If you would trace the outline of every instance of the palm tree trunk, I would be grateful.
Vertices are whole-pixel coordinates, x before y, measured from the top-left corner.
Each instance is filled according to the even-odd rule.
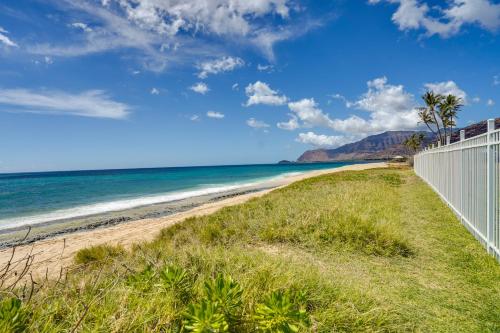
[[[442,144],[442,136],[440,127],[436,116],[435,111],[434,109],[431,109],[431,112],[434,119],[436,125],[439,138],[439,139]]]

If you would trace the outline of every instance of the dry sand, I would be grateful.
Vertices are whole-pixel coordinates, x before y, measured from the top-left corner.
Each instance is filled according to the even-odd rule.
[[[58,276],[61,269],[71,265],[75,253],[79,250],[86,247],[104,244],[121,245],[128,248],[133,244],[154,239],[161,229],[182,221],[189,217],[204,215],[210,214],[224,207],[242,203],[252,198],[263,196],[276,188],[282,187],[303,179],[330,173],[351,170],[364,170],[374,168],[387,167],[386,163],[354,164],[337,168],[307,172],[299,175],[288,177],[277,183],[275,188],[246,194],[201,205],[190,210],[159,218],[144,219],[89,231],[77,232],[39,241],[32,244],[16,247],[13,262],[20,262],[31,253],[34,257],[30,269],[34,277],[48,276],[52,278]],[[0,249],[0,270],[12,258],[12,248]],[[21,271],[23,263],[17,269]]]

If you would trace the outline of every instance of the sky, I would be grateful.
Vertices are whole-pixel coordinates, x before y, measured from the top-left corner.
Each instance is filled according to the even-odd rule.
[[[422,104],[420,96],[427,90],[460,96],[465,102],[457,123],[461,126],[500,115],[500,2],[492,0],[345,0],[341,1],[265,0],[1,0],[0,5],[0,172],[11,172],[234,164],[273,163],[283,159],[294,160],[307,149],[332,148],[389,130],[414,130],[423,127],[418,122],[416,108]]]

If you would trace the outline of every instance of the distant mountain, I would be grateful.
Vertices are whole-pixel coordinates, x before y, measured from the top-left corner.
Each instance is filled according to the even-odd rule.
[[[297,162],[317,162],[334,161],[357,160],[389,159],[398,155],[408,155],[408,151],[403,144],[404,140],[418,131],[389,131],[380,134],[369,136],[359,141],[345,145],[335,149],[323,149],[309,150],[305,152],[298,158]],[[473,137],[487,132],[487,121],[482,121],[463,128],[466,138]],[[429,132],[420,132],[425,134],[424,146],[437,142],[435,136]],[[454,129],[451,139],[451,142],[459,141],[460,134],[459,133],[461,129]],[[495,125],[496,130],[500,128],[500,118],[496,118]]]
[[[403,145],[404,140],[413,134],[419,132],[413,131],[389,131],[380,134],[369,136],[357,142],[352,143],[333,149],[319,149],[306,151],[298,158],[298,162],[316,162],[333,161],[358,160],[389,159],[398,155],[407,155],[408,151]],[[427,132],[422,132],[426,135],[425,143],[431,142],[433,137],[431,133]]]
[[[465,130],[465,135],[466,139],[482,134],[487,132],[487,121],[483,121],[476,123],[463,128],[461,129]],[[460,129],[458,129],[452,134],[451,139],[452,143],[460,140]],[[500,127],[500,118],[496,118],[495,121],[495,129],[499,129]]]

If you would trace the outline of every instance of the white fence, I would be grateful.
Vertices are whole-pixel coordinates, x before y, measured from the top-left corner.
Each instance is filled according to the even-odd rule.
[[[470,232],[486,247],[487,251],[500,260],[500,130],[495,130],[495,120],[488,120],[488,132],[484,134],[467,139],[465,139],[465,133],[461,131],[460,136],[461,140],[455,143],[426,149],[415,156],[414,167],[416,174],[429,184],[453,210]]]

